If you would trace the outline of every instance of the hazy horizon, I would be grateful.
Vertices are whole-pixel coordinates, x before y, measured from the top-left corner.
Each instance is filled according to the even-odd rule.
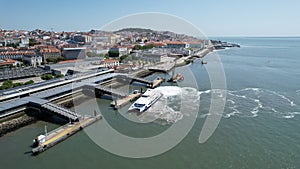
[[[298,9],[300,5],[300,1],[293,0],[288,3],[275,0],[270,0],[260,1],[256,0],[243,2],[235,0],[223,2],[224,1],[202,1],[194,0],[187,2],[176,0],[170,2],[169,0],[163,1],[154,0],[152,1],[134,1],[126,2],[118,0],[104,1],[98,1],[94,0],[86,1],[82,1],[76,0],[71,3],[67,1],[49,0],[42,1],[32,0],[25,1],[9,0],[0,0],[1,4],[1,11],[6,15],[0,19],[0,28],[8,30],[32,30],[37,29],[59,31],[88,31],[92,29],[99,29],[107,24],[111,22],[127,16],[144,13],[158,13],[167,14],[178,17],[192,24],[203,32],[206,36],[270,36],[291,37],[300,36],[300,25],[299,21],[300,13]]]

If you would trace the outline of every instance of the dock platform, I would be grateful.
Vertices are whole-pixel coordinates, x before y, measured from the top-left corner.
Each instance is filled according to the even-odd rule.
[[[159,79],[155,79],[152,84],[151,88],[155,88],[159,86],[161,86],[159,85],[165,81],[165,79],[163,78],[157,78]]]
[[[81,118],[79,122],[71,123],[69,123],[57,129],[52,131],[46,135],[45,140],[44,142],[39,143],[37,147],[32,149],[32,154],[35,155],[39,154],[39,153],[43,152],[52,147],[76,133],[86,127],[94,123],[100,119],[102,119],[102,115],[98,115],[94,117],[85,117]]]
[[[116,109],[117,109],[124,106],[130,102],[131,101],[139,97],[140,97],[141,93],[134,93],[136,94],[131,94],[124,98],[116,100],[111,102],[111,106],[112,106]]]

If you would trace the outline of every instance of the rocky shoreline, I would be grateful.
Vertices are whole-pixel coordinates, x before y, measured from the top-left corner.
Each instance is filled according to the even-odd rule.
[[[20,117],[8,120],[4,122],[0,123],[0,137],[10,132],[20,128],[27,125],[31,124],[37,121],[38,120],[34,117],[29,116],[26,114],[25,114],[21,116]]]

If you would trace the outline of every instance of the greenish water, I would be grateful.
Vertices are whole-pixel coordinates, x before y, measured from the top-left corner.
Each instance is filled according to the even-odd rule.
[[[76,169],[89,168],[111,168],[115,169],[122,168],[150,168],[172,169],[193,168],[250,168],[300,168],[300,134],[299,130],[300,124],[300,61],[299,57],[300,49],[300,38],[219,38],[222,40],[240,43],[243,47],[219,51],[208,55],[205,59],[209,64],[213,64],[213,59],[217,53],[221,58],[225,71],[227,83],[227,100],[222,119],[217,129],[209,140],[202,144],[198,144],[198,138],[210,106],[210,83],[204,66],[199,61],[189,66],[176,69],[179,72],[188,70],[193,72],[199,87],[200,101],[200,108],[195,125],[186,137],[177,146],[163,154],[154,157],[141,159],[133,159],[117,156],[106,151],[98,146],[83,132],[79,133],[41,154],[34,157],[28,153],[31,149],[30,145],[34,137],[43,132],[45,123],[49,130],[54,129],[57,125],[41,122],[27,126],[0,138],[1,168],[52,168]],[[116,129],[124,134],[137,137],[153,136],[167,129],[171,126],[158,123],[141,124],[130,122],[120,114],[107,106],[111,102],[107,100],[97,100],[105,119]],[[92,107],[91,102],[87,102],[79,106],[81,110],[88,110]]]

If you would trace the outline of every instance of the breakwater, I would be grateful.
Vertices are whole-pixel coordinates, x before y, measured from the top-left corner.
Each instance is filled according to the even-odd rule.
[[[0,124],[0,137],[7,133],[15,130],[32,123],[36,122],[38,120],[34,117],[29,116],[25,113],[19,117],[10,119],[1,123]]]

